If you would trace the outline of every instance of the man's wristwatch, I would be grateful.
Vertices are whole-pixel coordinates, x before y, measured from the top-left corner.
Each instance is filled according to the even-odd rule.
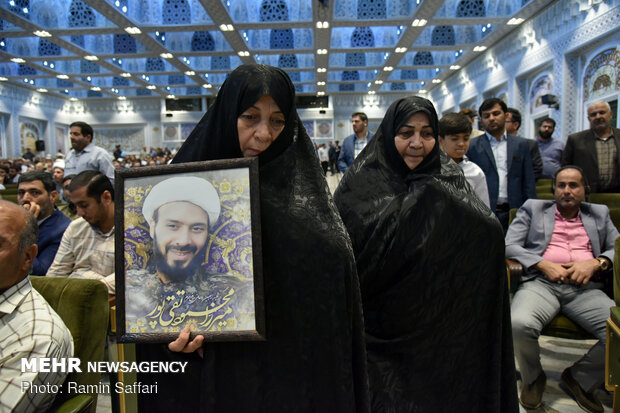
[[[609,267],[609,265],[606,259],[601,257],[599,257],[595,258],[599,261],[600,265],[600,270],[602,271],[606,271]]]

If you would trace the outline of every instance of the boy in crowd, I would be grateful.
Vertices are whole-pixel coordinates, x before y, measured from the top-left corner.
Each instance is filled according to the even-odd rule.
[[[469,118],[465,115],[457,113],[449,113],[442,117],[439,122],[439,140],[441,148],[461,167],[467,180],[481,200],[488,206],[490,205],[487,185],[484,173],[480,167],[469,160],[466,156],[470,143],[470,137],[472,130],[472,124]]]

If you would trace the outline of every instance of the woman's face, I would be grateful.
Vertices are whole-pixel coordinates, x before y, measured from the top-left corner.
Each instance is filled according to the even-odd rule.
[[[412,170],[420,164],[426,155],[430,153],[435,144],[435,140],[432,127],[431,128],[429,117],[423,112],[416,112],[400,127],[395,136],[395,145],[397,150],[400,154],[408,167]]]
[[[284,128],[286,120],[284,115],[272,97],[268,95],[263,95],[256,103],[246,110],[238,117],[237,122],[238,133],[241,151],[245,157],[257,156],[269,147],[277,138]]]

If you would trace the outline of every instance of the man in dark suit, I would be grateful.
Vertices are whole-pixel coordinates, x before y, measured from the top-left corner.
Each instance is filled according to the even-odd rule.
[[[579,167],[567,166],[557,170],[554,181],[554,200],[528,200],[519,210],[506,235],[506,257],[520,261],[525,270],[518,289],[511,303],[512,326],[515,354],[521,373],[523,384],[520,401],[526,409],[536,409],[541,405],[546,379],[540,360],[540,351],[538,340],[541,330],[561,311],[600,340],[577,362],[562,373],[561,380],[566,392],[571,394],[582,408],[589,412],[604,412],[603,407],[592,391],[602,385],[604,378],[604,360],[606,336],[606,320],[614,301],[602,291],[604,277],[609,277],[614,257],[614,243],[619,234],[612,222],[607,206],[584,202],[587,192],[587,184]]]
[[[542,178],[543,168],[543,163],[539,146],[536,140],[526,139],[530,147],[530,153],[532,160],[533,169],[535,180]],[[507,134],[518,136],[518,131],[520,127],[522,119],[521,114],[517,109],[508,107],[506,114],[506,126],[505,126]]]
[[[481,168],[485,174],[487,183],[491,208],[500,221],[505,232],[508,226],[509,209],[520,207],[527,199],[536,197],[536,190],[529,145],[526,139],[517,136],[506,134],[505,125],[507,106],[503,101],[497,98],[485,99],[479,109],[482,125],[487,133],[471,140],[470,146],[467,157]]]
[[[570,164],[579,166],[583,169],[585,177],[590,184],[592,192],[620,192],[620,129],[612,128],[610,124],[612,117],[611,108],[607,102],[599,101],[590,104],[587,109],[587,116],[590,123],[590,129],[569,135],[566,144],[561,161],[562,165]]]
[[[51,174],[43,171],[30,171],[20,175],[18,183],[18,204],[31,213],[36,220],[39,229],[37,243],[38,251],[33,263],[32,274],[44,276],[53,261],[60,244],[63,235],[71,220],[55,207],[55,203],[58,198],[56,187]]]

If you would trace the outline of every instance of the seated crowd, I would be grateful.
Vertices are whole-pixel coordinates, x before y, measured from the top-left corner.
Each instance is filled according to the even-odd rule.
[[[472,207],[497,218],[505,236],[505,257],[518,261],[525,268],[510,307],[515,359],[523,381],[519,401],[527,410],[541,407],[546,380],[540,361],[539,337],[543,328],[561,311],[600,340],[577,362],[563,371],[561,381],[565,389],[586,412],[603,412],[604,408],[593,392],[602,386],[604,377],[605,321],[614,302],[602,289],[612,275],[615,239],[620,235],[611,218],[608,206],[588,202],[589,193],[620,193],[620,130],[610,126],[612,114],[607,102],[594,102],[587,107],[588,130],[570,134],[565,142],[552,137],[557,122],[550,118],[543,119],[534,139],[518,136],[522,115],[496,97],[484,100],[477,114],[471,110],[446,114],[434,125],[430,114],[419,109],[406,114],[425,113],[423,129],[431,125],[443,157],[465,177],[463,188],[481,201]],[[103,150],[92,145],[92,127],[82,122],[71,124],[72,149],[65,158],[62,153],[40,157],[28,149],[21,158],[0,160],[0,207],[0,265],[5,273],[0,290],[0,410],[33,411],[50,406],[50,398],[18,391],[17,377],[20,357],[70,357],[73,347],[69,332],[55,313],[30,285],[28,275],[89,278],[103,281],[111,295],[115,295],[114,250],[114,182],[109,170],[169,164],[178,150],[143,147],[139,153],[126,154],[118,144],[113,154],[96,152]],[[415,142],[400,147],[400,132],[390,139],[405,161],[403,182],[413,186],[416,181],[408,174],[419,166],[411,167],[406,161],[417,149]],[[347,187],[363,169],[352,167],[345,173],[339,192],[355,190]],[[331,150],[321,147],[319,153],[323,176],[334,161]],[[33,382],[59,383],[65,376],[50,374],[25,378]],[[536,182],[541,179],[552,179],[551,191],[542,200]],[[373,143],[350,159],[349,167],[357,156],[367,157],[380,143]],[[440,155],[421,142],[422,159],[431,151],[439,166]],[[345,223],[355,244],[355,223],[353,219]],[[21,333],[35,344],[22,349]],[[43,330],[32,326],[34,319],[47,321]],[[99,167],[85,159],[97,155]],[[364,289],[368,278],[361,282],[363,299],[367,300]],[[473,127],[478,116],[482,130]],[[510,210],[517,211],[511,223]],[[358,274],[366,271],[358,263]],[[364,127],[366,139],[373,139]],[[52,343],[43,349],[43,340]],[[9,350],[15,355],[6,359]]]

